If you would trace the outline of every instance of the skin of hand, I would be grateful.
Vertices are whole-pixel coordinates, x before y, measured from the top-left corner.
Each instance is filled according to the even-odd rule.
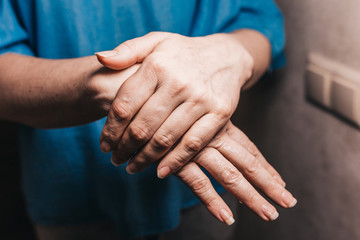
[[[0,119],[10,120],[37,127],[52,128],[75,125],[93,121],[106,114],[121,85],[138,70],[140,65],[136,64],[122,71],[114,71],[106,69],[99,64],[94,56],[76,59],[54,60],[43,59],[15,54],[5,54],[0,57],[0,84],[2,91],[0,105]],[[284,187],[285,185],[279,174],[269,165],[256,148],[240,130],[228,123],[206,147],[191,161],[176,174],[201,200],[214,216],[220,220],[229,224],[233,222],[232,212],[213,188],[209,180],[198,166],[203,166],[238,199],[246,204],[261,217],[266,220],[274,219],[277,215],[276,210],[255,192],[247,180],[263,191],[276,202],[284,207],[293,205],[292,201]],[[274,183],[275,179],[279,184]],[[98,108],[103,110],[98,112]]]
[[[246,135],[237,128],[229,121],[225,126],[206,147],[181,169],[176,174],[200,199],[212,214],[218,219],[230,225],[234,222],[233,216],[231,211],[221,197],[217,194],[208,178],[200,168],[200,166],[204,168],[233,195],[264,220],[269,221],[275,220],[279,215],[275,208],[256,191],[252,184],[263,192],[275,202],[286,209],[295,206],[298,201],[285,188],[285,183],[275,169],[270,165],[252,142],[248,139]]]
[[[113,151],[112,161],[116,166],[129,160],[127,171],[132,174],[142,170],[155,161],[161,159],[158,169],[158,177],[163,178],[178,171],[203,148],[210,142],[215,135],[229,120],[236,108],[240,97],[240,91],[247,81],[258,76],[264,67],[260,71],[255,67],[254,56],[246,47],[246,41],[240,41],[243,31],[238,34],[216,34],[203,37],[192,38],[170,33],[156,32],[125,42],[112,51],[97,53],[98,60],[107,67],[119,70],[138,62],[142,62],[141,68],[121,86],[113,102],[100,138],[101,150],[105,152]],[[265,45],[269,43],[265,40],[261,39]],[[262,65],[267,66],[268,62]]]

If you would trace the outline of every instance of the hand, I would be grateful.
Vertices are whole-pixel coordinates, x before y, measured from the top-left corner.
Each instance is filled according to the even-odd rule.
[[[200,199],[212,214],[221,221],[225,222],[230,225],[234,222],[232,212],[226,204],[213,188],[210,181],[200,168],[203,167],[220,183],[233,195],[263,219],[267,221],[274,220],[278,217],[278,213],[275,208],[256,191],[252,184],[263,192],[275,202],[285,208],[293,207],[297,202],[295,198],[285,189],[285,183],[276,171],[265,159],[253,143],[249,140],[245,134],[229,122],[216,136],[193,160],[188,163],[181,169],[176,174]]]
[[[241,88],[252,75],[253,65],[253,60],[251,56],[243,46],[229,34],[217,34],[204,37],[192,38],[170,33],[157,32],[123,43],[113,51],[102,52],[97,54],[99,61],[109,68],[116,69],[122,69],[138,62],[143,62],[138,71],[123,84],[119,90],[109,112],[107,121],[101,135],[101,149],[105,152],[113,151],[112,162],[117,165],[125,162],[133,156],[127,167],[128,173],[134,173],[143,169],[153,162],[162,158],[158,168],[158,176],[162,178],[176,172],[210,142],[213,137],[225,124],[233,113],[238,103]],[[167,152],[176,144],[172,151]]]
[[[107,114],[110,109],[112,103],[121,85],[139,69],[140,64],[135,64],[120,71],[116,71],[103,67],[91,74],[91,75],[86,82],[84,98],[88,101],[87,99],[91,98],[97,107],[92,107],[92,111],[96,111],[98,110],[103,111],[102,115]]]

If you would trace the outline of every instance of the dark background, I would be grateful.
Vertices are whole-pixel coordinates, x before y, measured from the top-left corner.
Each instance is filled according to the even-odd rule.
[[[32,230],[26,214],[20,184],[20,168],[17,143],[17,128],[16,124],[0,121],[0,158],[1,164],[0,173],[1,179],[0,184],[1,188],[0,199],[0,239],[13,240],[11,239],[17,240],[26,239],[30,240],[34,239]]]

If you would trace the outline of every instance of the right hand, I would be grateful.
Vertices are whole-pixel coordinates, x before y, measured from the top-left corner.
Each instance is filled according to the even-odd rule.
[[[249,140],[247,136],[230,122],[227,124],[205,148],[181,169],[176,174],[199,198],[207,208],[217,219],[230,225],[234,222],[233,215],[231,211],[227,205],[214,189],[209,179],[200,168],[200,166],[204,168],[221,184],[233,195],[264,220],[269,221],[275,220],[279,215],[275,207],[259,194],[251,184],[252,184],[263,192],[275,202],[285,208],[290,208],[296,205],[297,201],[285,188],[285,183],[282,179],[279,174],[265,159],[253,143]]]
[[[296,204],[296,200],[285,188],[285,183],[282,179],[277,171],[268,163],[253,143],[249,140],[249,138],[229,121],[225,126],[206,147],[181,169],[176,174],[194,193],[217,219],[228,224],[233,223],[233,215],[230,209],[214,189],[209,179],[199,167],[202,166],[221,184],[240,201],[246,205],[259,216],[266,221],[275,220],[278,214],[275,208],[257,192],[251,184],[258,188],[273,200],[281,206],[287,208],[292,207]],[[115,71],[103,68],[94,74],[87,86],[95,97],[104,105],[103,109],[107,112],[111,104],[123,82],[136,72],[141,64],[136,64],[121,71]]]
[[[143,63],[137,72],[121,86],[110,110],[100,138],[101,150],[105,152],[112,152],[112,161],[116,166],[129,161],[126,169],[132,174],[141,171],[154,162],[161,159],[158,169],[158,178],[164,178],[176,172],[205,147],[222,127],[228,122],[238,103],[242,86],[252,77],[255,69],[254,60],[250,52],[239,39],[243,32],[239,32],[228,34],[215,34],[203,37],[188,37],[177,34],[162,32],[153,32],[144,36],[126,41],[113,50],[97,53],[98,60],[105,66],[118,71],[138,61]]]

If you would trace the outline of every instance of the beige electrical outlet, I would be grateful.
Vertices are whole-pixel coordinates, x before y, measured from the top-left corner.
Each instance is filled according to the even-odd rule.
[[[332,82],[330,94],[330,104],[332,109],[346,118],[350,120],[352,120],[356,122],[356,116],[354,110],[356,105],[355,100],[357,92],[350,84],[345,84],[348,82],[347,81],[341,78],[336,77]]]
[[[322,69],[312,64],[308,64],[306,69],[305,86],[305,90],[307,97],[318,103],[327,107],[330,107],[330,103],[328,91],[329,91],[331,80],[331,74],[325,70]]]
[[[305,90],[307,97],[355,123],[360,127],[360,72],[352,69],[344,65],[325,58],[317,54],[313,53],[309,55],[308,62],[306,69],[305,80]]]

